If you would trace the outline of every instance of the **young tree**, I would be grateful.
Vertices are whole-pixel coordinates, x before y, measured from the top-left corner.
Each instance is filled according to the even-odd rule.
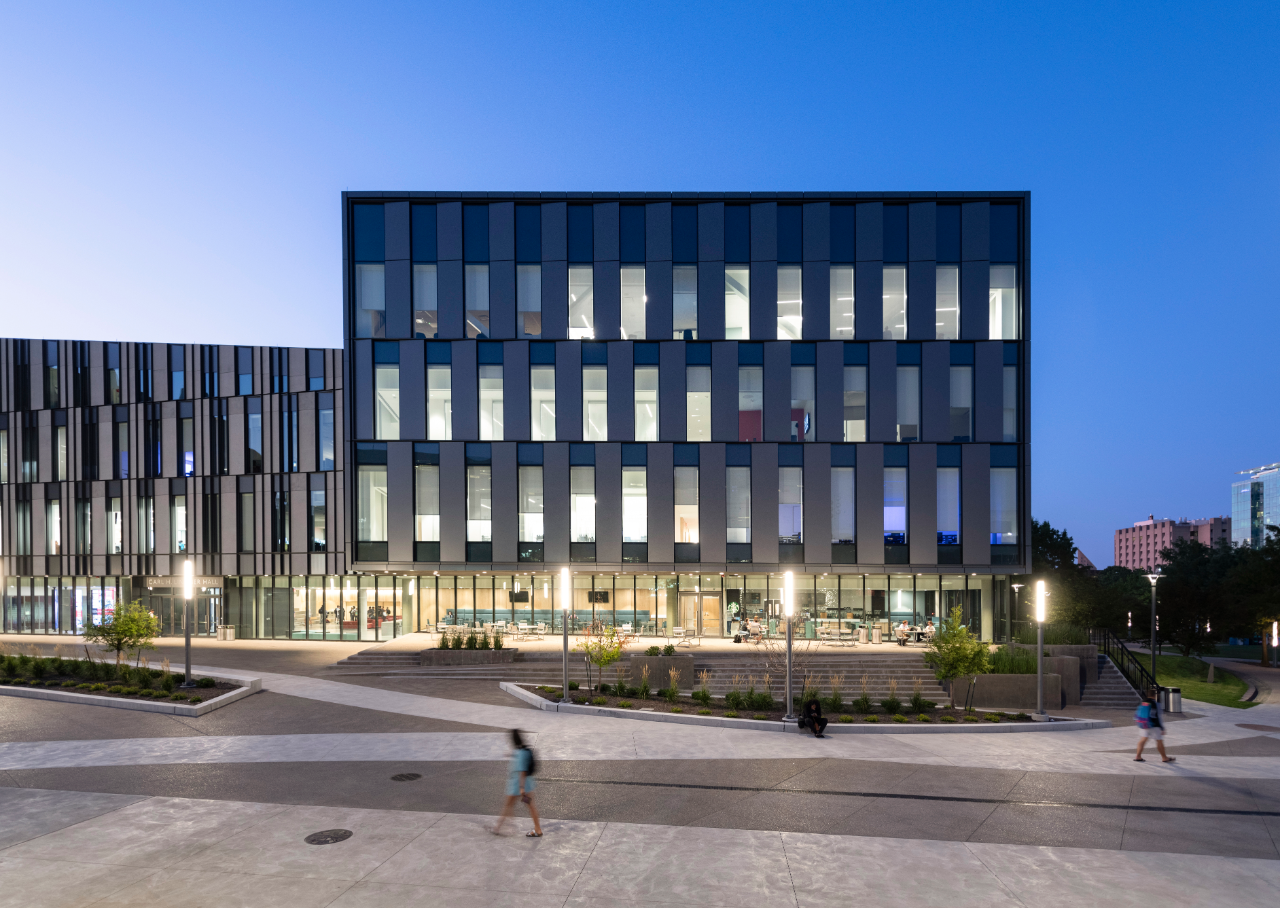
[[[989,646],[973,635],[963,623],[962,609],[957,606],[943,628],[937,632],[926,648],[925,661],[933,667],[937,680],[949,683],[961,678],[969,677],[969,692],[971,696],[977,675],[989,672],[990,664]]]
[[[575,647],[575,651],[584,652],[588,665],[588,689],[594,689],[590,666],[595,665],[599,670],[602,678],[604,669],[615,662],[621,657],[624,642],[611,625],[602,634],[589,636]]]
[[[120,664],[123,654],[126,650],[140,655],[142,649],[156,649],[153,640],[159,633],[159,621],[143,607],[140,600],[117,605],[113,615],[105,618],[101,624],[86,624],[83,633],[85,640],[96,644],[116,654],[116,665]]]

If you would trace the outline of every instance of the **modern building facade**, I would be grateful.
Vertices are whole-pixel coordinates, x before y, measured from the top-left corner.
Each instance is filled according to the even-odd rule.
[[[1180,540],[1195,541],[1210,547],[1232,541],[1232,520],[1229,516],[1188,520],[1184,518],[1177,520],[1169,518],[1157,520],[1150,514],[1148,519],[1114,532],[1114,565],[1137,570],[1152,570],[1166,563],[1161,551]]]
[[[1231,537],[1234,544],[1259,548],[1264,544],[1269,532],[1275,531],[1280,532],[1280,463],[1274,463],[1238,473],[1249,478],[1232,483],[1232,494],[1231,505],[1233,528]]]
[[[814,638],[884,621],[939,619],[957,606],[984,639],[1007,639],[1018,621],[1010,582],[1029,568],[1029,197],[1026,193],[885,194],[344,193],[344,350],[13,340],[0,344],[3,401],[5,629],[68,633],[121,599],[143,597],[173,630],[182,559],[195,556],[202,587],[199,632],[226,621],[243,636],[375,639],[441,624],[568,620],[574,633],[617,623],[651,634],[731,635],[749,618],[778,629],[783,571],[795,572],[797,634]],[[573,601],[563,610],[555,577],[563,566],[573,571]]]

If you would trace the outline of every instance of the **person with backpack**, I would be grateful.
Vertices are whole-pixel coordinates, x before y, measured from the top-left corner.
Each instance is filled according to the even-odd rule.
[[[534,804],[533,795],[537,765],[533,752],[523,741],[519,730],[511,729],[513,753],[509,768],[505,803],[497,823],[490,830],[495,835],[500,835],[503,826],[513,813],[516,801],[519,798],[528,808],[533,821],[534,829],[525,835],[531,838],[542,837],[539,815]]]
[[[1164,763],[1175,762],[1175,758],[1167,756],[1163,739],[1163,727],[1160,716],[1160,712],[1155,696],[1147,694],[1135,712],[1135,721],[1139,730],[1139,738],[1135,762],[1145,762],[1142,754],[1147,741],[1154,740]]]

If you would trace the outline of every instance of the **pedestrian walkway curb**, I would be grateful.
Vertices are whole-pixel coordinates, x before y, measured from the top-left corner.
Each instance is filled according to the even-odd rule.
[[[769,721],[626,710],[614,708],[560,703],[548,700],[512,682],[500,682],[501,690],[540,710],[563,713],[745,730],[795,733],[800,731],[795,722]],[[971,734],[1074,731],[1114,727],[1109,720],[1062,719],[1047,722],[997,724],[914,724],[888,723],[884,725],[830,723],[826,730],[827,734]]]
[[[218,681],[243,685],[235,690],[196,705],[176,703],[171,701],[130,700],[76,693],[62,690],[0,686],[0,695],[22,698],[71,703],[94,706],[193,717],[199,717],[258,692],[262,689],[260,678],[224,677],[213,674],[202,674]]]

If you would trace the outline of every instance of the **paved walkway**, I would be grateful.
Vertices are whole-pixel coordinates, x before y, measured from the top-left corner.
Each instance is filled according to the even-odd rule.
[[[451,721],[496,731],[382,734],[212,736],[81,741],[17,742],[0,744],[0,768],[121,765],[130,763],[309,762],[339,760],[497,760],[505,758],[505,728],[518,727],[533,733],[543,760],[705,759],[782,759],[822,757],[990,768],[1021,771],[1280,779],[1280,761],[1268,756],[1184,755],[1175,764],[1133,763],[1129,750],[1135,743],[1133,728],[992,735],[846,735],[820,741],[798,735],[643,722],[624,719],[566,715],[402,693],[301,676],[256,673],[266,690],[297,697],[398,714]],[[1179,722],[1169,744],[1195,745],[1280,733],[1280,707],[1262,706],[1246,712],[1199,704],[1206,717]],[[234,676],[234,670],[199,668]],[[1243,729],[1241,722],[1264,727]]]
[[[466,815],[0,788],[0,811],[7,819],[0,833],[0,879],[7,902],[18,905],[148,908],[163,905],[322,906],[356,908],[418,904],[455,908],[624,908],[645,905],[697,905],[754,908],[841,906],[1032,906],[1036,908],[1218,904],[1270,908],[1280,894],[1280,861],[1107,850],[557,820],[547,821],[543,839],[525,839],[528,819],[519,820],[516,835],[495,838],[484,830],[490,818]],[[306,845],[307,835],[332,828],[353,832],[344,842]]]

